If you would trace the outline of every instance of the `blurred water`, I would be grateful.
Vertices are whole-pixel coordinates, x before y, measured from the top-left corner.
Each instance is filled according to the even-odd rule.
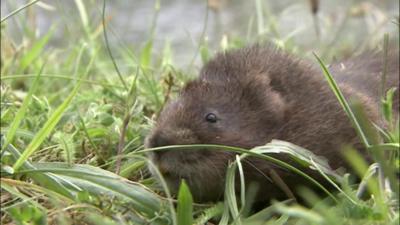
[[[205,25],[205,18],[208,12],[207,28],[205,33],[210,45],[215,48],[219,45],[223,36],[247,38],[254,41],[254,36],[257,32],[255,0],[221,0],[222,4],[219,10],[209,10],[206,1],[192,0],[161,0],[154,37],[155,50],[160,51],[166,42],[170,42],[173,50],[174,60],[178,65],[184,65],[189,63],[201,36]],[[351,43],[357,43],[379,31],[381,35],[386,31],[393,32],[397,28],[389,21],[399,14],[399,1],[395,0],[389,1],[376,0],[372,1],[322,0],[319,13],[321,28],[321,42],[332,42],[343,21],[346,21],[346,25],[342,30],[341,36]],[[19,43],[25,30],[35,30],[38,35],[45,33],[56,23],[56,32],[50,43],[50,46],[66,47],[76,44],[75,40],[85,34],[77,7],[76,2],[72,0],[42,0],[46,5],[52,7],[51,10],[36,4],[28,10],[24,10],[19,15],[7,21],[6,34],[12,37],[15,42]],[[143,0],[135,0],[133,1],[107,1],[107,8],[106,13],[109,24],[110,39],[113,46],[121,46],[121,42],[134,51],[142,47],[145,41],[149,39],[151,27],[155,13],[155,1]],[[263,5],[265,20],[265,27],[271,27],[265,34],[275,38],[285,39],[292,37],[297,44],[306,48],[314,48],[317,40],[308,0],[283,0],[277,1],[269,0],[267,1],[260,1]],[[84,1],[89,17],[89,23],[93,30],[100,26],[102,1],[86,0]],[[1,11],[2,17],[28,1],[20,0],[1,0]],[[357,16],[357,9],[367,11],[366,15]],[[347,10],[353,10],[354,16],[346,19]],[[252,35],[248,36],[249,27]]]

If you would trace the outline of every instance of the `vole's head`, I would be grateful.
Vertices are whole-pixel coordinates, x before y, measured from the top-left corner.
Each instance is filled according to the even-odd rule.
[[[240,52],[219,55],[204,67],[199,78],[186,84],[177,99],[168,103],[161,112],[155,127],[146,139],[146,144],[148,148],[172,145],[203,144],[216,144],[249,148],[267,143],[278,129],[283,119],[285,106],[284,101],[278,92],[271,87],[271,81],[266,71],[248,62],[249,59]],[[225,172],[229,161],[233,160],[234,154],[221,151],[213,151],[204,149],[194,150],[171,150],[151,152],[150,158],[159,169],[173,192],[177,190],[181,179],[185,179],[189,186],[196,201],[203,201],[218,200],[223,192]]]

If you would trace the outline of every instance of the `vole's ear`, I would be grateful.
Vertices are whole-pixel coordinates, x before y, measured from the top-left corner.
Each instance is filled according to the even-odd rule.
[[[272,119],[282,120],[284,118],[286,109],[287,107],[287,103],[284,98],[282,92],[279,87],[275,87],[276,83],[271,80],[267,74],[260,73],[245,81],[243,91],[243,96],[245,96],[249,105],[250,109],[254,110],[265,109],[267,114],[268,113],[275,118]]]

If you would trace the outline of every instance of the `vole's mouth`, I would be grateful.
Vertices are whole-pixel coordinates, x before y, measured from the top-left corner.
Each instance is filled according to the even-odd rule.
[[[187,150],[175,150],[166,151],[160,154],[159,151],[155,152],[152,152],[148,155],[153,165],[150,167],[150,171],[157,177],[161,176],[170,191],[174,195],[177,193],[183,179],[189,187],[196,202],[203,202],[217,200],[222,196],[222,192],[224,185],[224,177],[227,159],[225,154],[216,155],[211,151],[205,149]]]
[[[174,195],[176,195],[178,191],[182,181],[185,180],[190,187],[193,181],[192,179],[197,179],[197,177],[195,174],[189,175],[188,172],[190,170],[185,170],[183,166],[181,170],[171,169],[167,169],[163,168],[158,165],[157,164],[157,169],[158,169],[163,179],[167,185],[170,192]]]
[[[190,154],[189,156],[187,151],[181,152],[178,150],[171,151],[167,151],[160,154],[159,152],[151,153],[148,155],[151,161],[163,177],[173,178],[177,179],[181,177],[187,177],[188,173],[192,173],[195,171],[192,171],[193,167],[196,167],[199,162],[199,157],[192,157]]]

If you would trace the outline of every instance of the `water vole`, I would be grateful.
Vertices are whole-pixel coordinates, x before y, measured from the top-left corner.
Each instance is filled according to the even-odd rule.
[[[271,47],[254,46],[219,54],[202,69],[198,78],[186,84],[177,99],[168,103],[160,114],[155,127],[146,139],[146,147],[154,147],[185,144],[217,144],[241,147],[246,149],[265,144],[274,139],[284,140],[301,146],[327,158],[333,169],[346,165],[339,152],[344,144],[352,144],[361,149],[358,138],[349,120],[324,79],[320,67],[303,61]],[[150,154],[151,159],[163,174],[172,192],[177,191],[181,179],[185,179],[189,186],[196,201],[200,202],[218,200],[223,196],[225,175],[228,162],[234,161],[234,154],[221,151],[209,151],[205,150],[187,151],[171,150],[173,151],[158,151]],[[356,97],[363,103],[371,120],[380,124],[378,110],[379,75],[383,69],[383,58],[371,54],[331,65],[331,69],[346,97]],[[290,187],[299,184],[298,176],[264,161],[250,158],[244,165],[246,182],[256,182],[259,186],[259,192],[263,199],[281,198],[284,194],[268,177],[272,168]],[[398,86],[398,71],[399,65],[398,54],[389,59],[387,86]]]

